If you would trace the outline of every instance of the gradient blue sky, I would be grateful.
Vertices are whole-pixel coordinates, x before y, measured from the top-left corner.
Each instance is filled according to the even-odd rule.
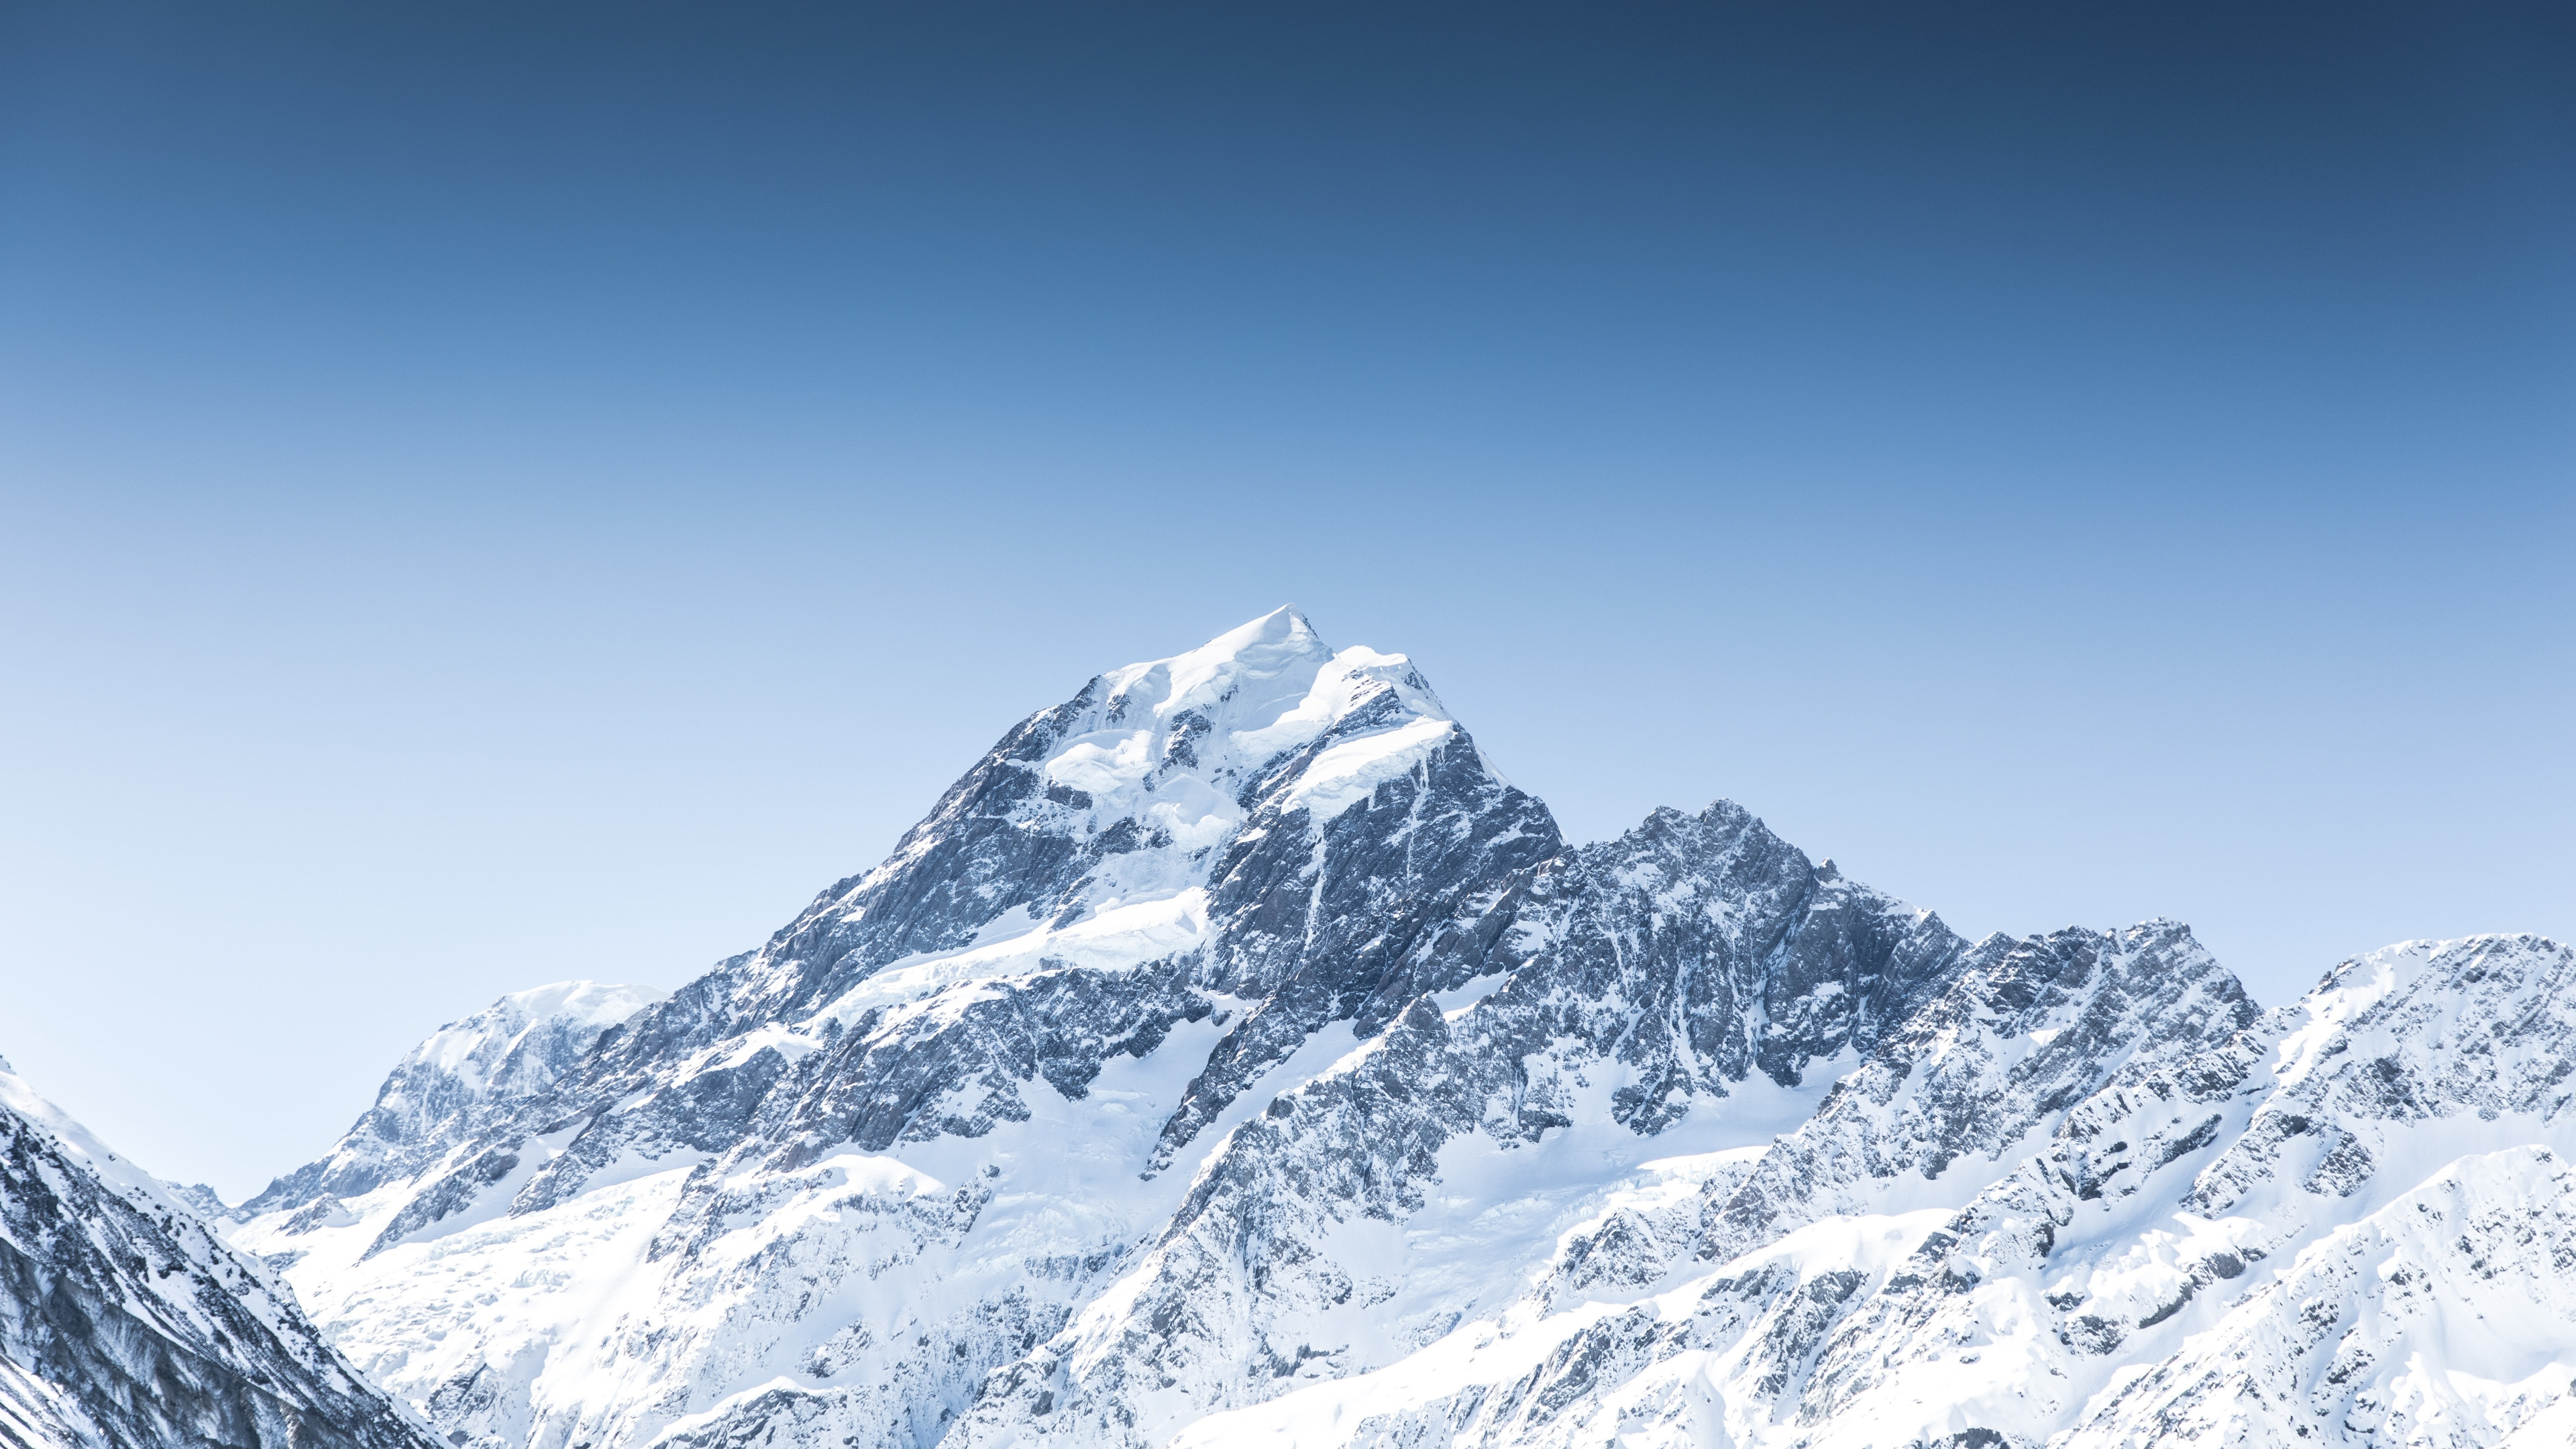
[[[1290,599],[1333,641],[1409,651],[1494,758],[1584,839],[1721,795],[1970,933],[2182,917],[2269,1003],[2346,955],[2397,939],[2494,929],[2576,934],[2576,162],[2576,26],[2564,7],[1897,5],[1874,8],[1165,6],[242,5],[0,5],[0,1053],[149,1167],[240,1195],[327,1146],[413,1040],[505,991],[575,975],[672,985],[761,938],[829,880],[870,864],[992,738],[1104,666],[1173,652]]]

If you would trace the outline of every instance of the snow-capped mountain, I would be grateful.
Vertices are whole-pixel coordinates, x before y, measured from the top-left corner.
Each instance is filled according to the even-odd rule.
[[[1791,847],[1736,805],[1657,813],[1615,842],[1567,847],[1544,806],[1503,779],[1403,656],[1329,647],[1285,609],[1174,658],[1108,672],[1006,734],[873,871],[835,883],[770,940],[668,995],[585,984],[525,992],[424,1042],[338,1147],[246,1203],[231,1236],[275,1264],[344,1352],[462,1447],[615,1449],[667,1446],[1592,1445],[2489,1444],[2565,1421],[2570,1320],[2545,1285],[2491,1281],[2562,1253],[2570,953],[2534,937],[2403,947],[2341,967],[2304,1001],[2268,1014],[2175,922],[1974,942]]]
[[[0,1062],[0,1358],[0,1442],[22,1449],[174,1449],[180,1446],[312,1446],[316,1449],[430,1449],[430,1435],[412,1413],[361,1379],[259,1266],[239,1255],[153,1178],[103,1145]]]
[[[505,996],[488,1009],[439,1030],[397,1063],[380,1089],[376,1103],[325,1157],[274,1183],[227,1216],[255,1217],[289,1204],[317,1222],[344,1215],[340,1199],[367,1193],[389,1181],[408,1180],[436,1166],[448,1148],[545,1093],[576,1067],[607,1030],[668,994],[651,988],[581,982],[557,983]]]

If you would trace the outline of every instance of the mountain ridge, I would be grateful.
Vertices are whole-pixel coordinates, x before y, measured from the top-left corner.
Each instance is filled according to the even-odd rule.
[[[262,1266],[230,1248],[210,1225],[0,1063],[0,1380],[0,1440],[23,1449],[115,1449],[145,1445],[309,1445],[316,1449],[432,1449],[427,1427],[356,1373]]]
[[[2553,1071],[2576,1047],[2559,1015],[2512,1005],[2557,989],[2556,943],[2505,937],[2411,948],[2266,1014],[2178,922],[1964,941],[1939,920],[1804,856],[1735,804],[1656,812],[1617,840],[1569,846],[1544,806],[1502,777],[1404,656],[1331,647],[1287,608],[1172,658],[1108,671],[1004,734],[876,868],[840,879],[764,943],[543,1060],[520,1084],[281,1177],[229,1232],[276,1263],[365,1368],[417,1400],[459,1449],[726,1445],[1157,1445],[1168,1442],[1827,1445],[2112,1443],[2089,1384],[2141,1353],[2173,1366],[2320,1239],[2377,1211],[2404,1172],[2422,1121],[2506,1122],[2488,1152],[2561,1151]],[[2474,1023],[2425,1004],[2473,969]],[[2198,1443],[2166,1409],[2145,1410],[2150,1442]]]

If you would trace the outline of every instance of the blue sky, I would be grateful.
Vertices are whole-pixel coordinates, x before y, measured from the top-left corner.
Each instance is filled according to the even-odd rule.
[[[1808,849],[1977,933],[2180,916],[2269,1003],[2385,941],[2493,929],[2574,933],[2576,194],[2571,22],[2546,10],[2349,7],[1370,8],[491,6],[10,6],[0,17],[0,1054],[151,1167],[240,1194],[326,1147],[409,1043],[504,991],[574,976],[673,984],[761,938],[827,882],[873,862],[990,740],[1102,667],[1173,652],[1292,599],[1331,640],[1410,652],[1491,755],[1582,839],[1724,794]]]

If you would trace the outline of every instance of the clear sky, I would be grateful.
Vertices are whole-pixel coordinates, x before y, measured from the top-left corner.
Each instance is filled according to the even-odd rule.
[[[326,1148],[409,1044],[507,990],[575,976],[673,985],[762,938],[828,881],[871,864],[993,738],[1105,666],[1171,653],[1288,600],[1334,641],[1409,652],[1494,759],[1584,839],[1720,795],[1971,934],[2179,916],[2271,1003],[2347,954],[2406,937],[2576,927],[2576,25],[2566,7],[2305,5],[1457,6],[6,5],[0,42],[0,1054],[152,1169],[240,1194]]]

